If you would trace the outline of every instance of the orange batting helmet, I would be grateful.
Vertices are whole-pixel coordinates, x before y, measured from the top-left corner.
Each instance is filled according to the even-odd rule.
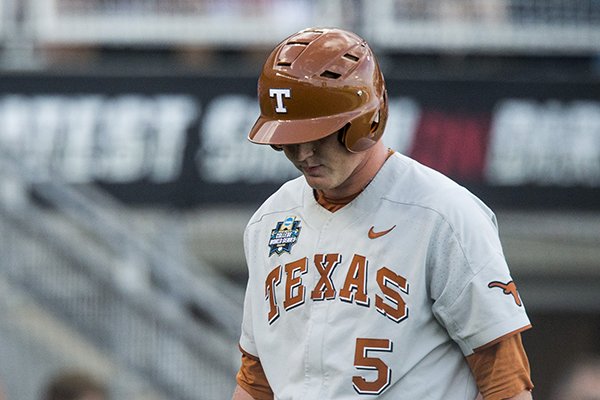
[[[260,144],[281,145],[303,143],[323,138],[344,128],[342,140],[347,149],[352,152],[364,151],[377,142],[383,134],[388,113],[387,98],[384,79],[373,53],[366,41],[355,34],[344,30],[329,28],[325,29],[311,28],[299,32],[287,38],[275,48],[267,59],[258,82],[258,92],[261,114],[248,135],[250,141]]]

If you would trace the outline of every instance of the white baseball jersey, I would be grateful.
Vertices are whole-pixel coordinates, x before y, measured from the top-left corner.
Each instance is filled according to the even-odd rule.
[[[361,399],[452,400],[475,399],[478,390],[464,357],[479,347],[530,324],[512,281],[500,244],[494,215],[481,201],[453,181],[407,157],[396,153],[389,158],[373,180],[361,194],[339,211],[331,213],[317,203],[304,177],[287,182],[262,205],[249,222],[244,237],[249,274],[240,345],[246,352],[259,357],[276,399],[285,400]]]

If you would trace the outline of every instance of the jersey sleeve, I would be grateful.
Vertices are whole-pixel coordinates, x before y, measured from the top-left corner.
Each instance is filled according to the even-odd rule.
[[[242,349],[247,353],[256,357],[258,357],[258,353],[254,339],[253,330],[253,325],[251,307],[251,302],[250,297],[247,292],[245,297],[240,339],[239,344]]]
[[[242,353],[241,361],[241,365],[236,377],[237,383],[241,387],[256,400],[273,400],[273,393],[269,385],[260,360],[254,336],[253,320],[254,310],[252,301],[254,293],[252,290],[253,284],[253,274],[249,269],[249,276],[244,301],[239,347]],[[248,260],[249,232],[247,228],[244,235],[244,246],[246,254]]]
[[[433,311],[436,317],[459,346],[465,356],[472,354],[474,350],[508,334],[521,331],[529,327],[530,323],[515,284],[512,278],[502,250],[498,234],[495,217],[489,209],[475,198],[455,198],[450,199],[449,204],[450,212],[441,216],[430,245],[430,260],[428,264],[430,280],[430,293],[433,300]]]
[[[253,295],[252,286],[252,278],[253,274],[249,270],[249,276],[245,294],[243,309],[240,340],[238,345],[248,354],[257,357],[259,356],[254,338],[253,319],[253,305],[252,299]],[[250,237],[248,228],[246,230],[244,236],[244,247],[246,255],[246,259],[248,260],[249,237]]]

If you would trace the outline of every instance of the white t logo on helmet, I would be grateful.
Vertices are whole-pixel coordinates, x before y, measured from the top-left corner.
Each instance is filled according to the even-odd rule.
[[[291,96],[291,91],[288,87],[288,89],[269,89],[269,95],[271,98],[275,97],[276,99],[276,106],[275,111],[278,113],[287,113],[287,109],[284,105],[283,102],[283,98],[290,98]]]

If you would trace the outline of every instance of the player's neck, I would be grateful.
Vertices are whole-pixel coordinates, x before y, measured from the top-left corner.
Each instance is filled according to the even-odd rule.
[[[377,144],[368,150],[370,153],[363,163],[358,166],[350,177],[341,185],[335,188],[320,191],[322,196],[331,201],[341,200],[356,197],[373,179],[385,162],[391,153],[389,149],[384,146],[382,142],[378,142]]]

